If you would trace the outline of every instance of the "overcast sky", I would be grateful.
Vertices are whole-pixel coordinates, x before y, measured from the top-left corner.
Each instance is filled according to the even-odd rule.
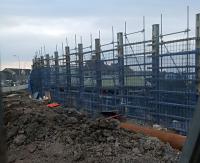
[[[60,52],[61,50],[61,43],[65,41],[66,35],[68,38],[69,44],[73,49],[74,45],[74,36],[76,33],[78,42],[80,42],[80,36],[83,37],[84,46],[88,46],[90,39],[89,35],[92,34],[93,38],[98,37],[98,31],[101,30],[101,42],[103,43],[110,42],[112,37],[111,27],[114,26],[114,32],[116,33],[124,30],[124,22],[127,21],[127,31],[132,32],[137,31],[142,29],[142,17],[145,16],[146,22],[146,32],[147,38],[151,38],[151,26],[156,23],[160,23],[160,14],[163,13],[163,33],[173,32],[186,29],[186,9],[188,4],[190,7],[190,21],[191,35],[194,35],[195,19],[195,14],[200,12],[200,0],[0,0],[0,48],[2,68],[9,67],[18,67],[17,55],[21,59],[21,68],[26,68],[30,67],[31,62],[36,50],[45,44],[46,52],[53,54],[57,43]],[[140,36],[135,36],[138,40]]]

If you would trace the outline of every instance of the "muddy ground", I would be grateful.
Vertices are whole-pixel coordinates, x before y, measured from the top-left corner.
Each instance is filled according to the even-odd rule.
[[[160,141],[156,138],[145,136],[141,134],[130,132],[126,130],[118,128],[119,121],[113,119],[109,120],[102,118],[91,120],[86,114],[78,112],[75,109],[58,107],[56,108],[48,108],[44,102],[35,101],[29,98],[27,92],[17,92],[16,95],[4,95],[5,123],[7,131],[8,159],[10,163],[46,163],[44,162],[53,163],[155,163],[164,162],[162,163],[178,162],[180,156],[180,152],[171,148],[171,146]]]

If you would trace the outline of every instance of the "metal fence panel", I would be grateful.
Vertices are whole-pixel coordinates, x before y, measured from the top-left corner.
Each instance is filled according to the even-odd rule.
[[[197,52],[195,45],[197,38],[188,38],[164,41],[160,38],[158,25],[153,25],[153,29],[152,40],[137,42],[131,41],[126,34],[118,33],[118,41],[103,45],[100,44],[100,39],[95,39],[95,49],[90,48],[84,48],[82,44],[78,44],[78,48],[72,49],[65,47],[65,54],[59,57],[56,51],[53,57],[47,56],[34,59],[30,81],[32,85],[32,92],[39,92],[42,97],[46,92],[50,92],[52,99],[70,107],[76,107],[87,111],[93,115],[95,115],[103,111],[115,111],[130,118],[137,119],[140,123],[158,124],[183,134],[187,133],[189,125],[197,99],[196,85],[197,77]]]

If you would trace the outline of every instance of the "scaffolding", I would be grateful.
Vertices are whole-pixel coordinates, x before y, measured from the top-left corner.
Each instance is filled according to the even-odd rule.
[[[117,33],[117,42],[113,38],[111,43],[101,44],[100,38],[95,39],[95,50],[92,46],[84,47],[82,43],[78,44],[73,50],[67,45],[65,48],[65,54],[59,56],[57,51],[54,52],[54,56],[50,57],[47,53],[44,57],[34,57],[31,76],[32,92],[37,92],[44,97],[46,92],[50,92],[52,99],[68,107],[75,107],[80,110],[84,110],[94,116],[103,111],[115,111],[129,118],[136,119],[138,123],[158,124],[178,132],[184,135],[187,133],[200,90],[199,87],[199,49],[200,45],[199,36],[199,14],[196,15],[196,37],[189,37],[189,27],[183,31],[166,34],[162,34],[162,27],[160,31],[159,23],[152,26],[152,38],[146,41],[145,30],[145,25],[143,22],[143,29],[132,33],[123,32]],[[188,35],[178,39],[167,40],[168,36],[180,34],[186,34]],[[142,34],[143,40],[138,42],[131,39],[131,35]]]

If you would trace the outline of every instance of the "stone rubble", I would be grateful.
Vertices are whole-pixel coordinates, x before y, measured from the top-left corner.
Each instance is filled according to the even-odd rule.
[[[63,163],[141,163],[174,163],[178,162],[180,155],[180,151],[175,150],[168,144],[162,142],[156,138],[152,137],[148,137],[139,133],[135,133],[122,129],[118,128],[119,121],[112,119],[99,118],[95,120],[91,120],[86,114],[78,112],[74,109],[58,107],[56,108],[47,108],[45,104],[29,99],[27,92],[18,92],[18,96],[4,97],[5,115],[5,124],[7,128],[7,133],[8,155],[9,163],[39,163],[43,162],[56,163],[54,162]]]

